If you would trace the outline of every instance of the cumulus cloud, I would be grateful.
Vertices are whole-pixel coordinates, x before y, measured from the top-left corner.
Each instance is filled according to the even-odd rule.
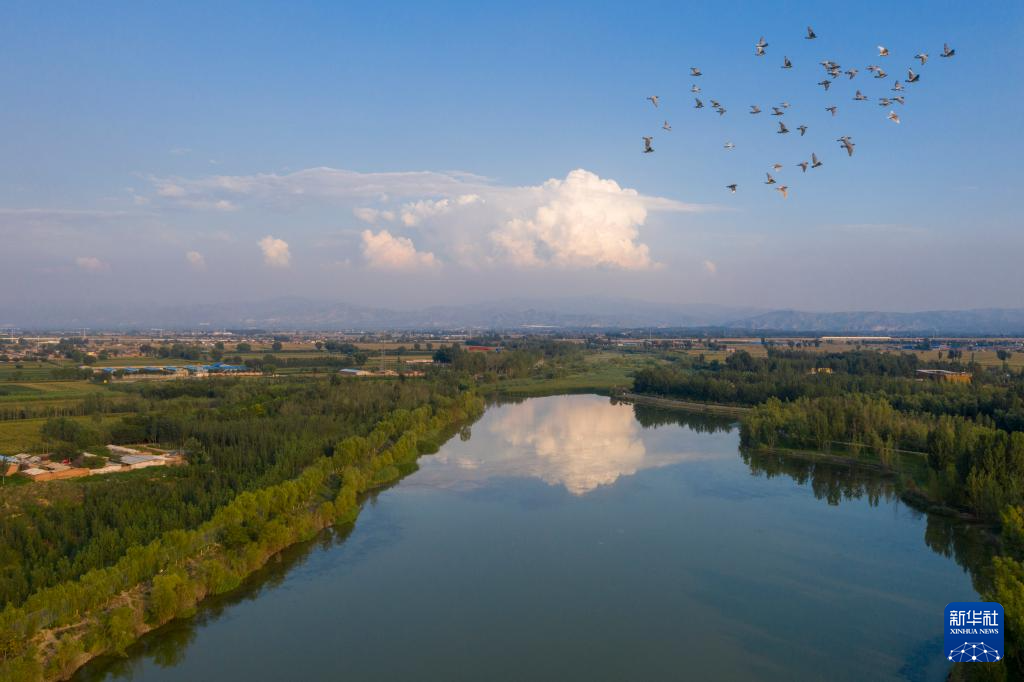
[[[659,448],[656,440],[646,443],[642,431],[629,405],[611,403],[593,396],[572,396],[556,400],[540,399],[503,407],[487,425],[494,437],[493,444],[486,453],[453,455],[441,453],[425,461],[417,476],[422,483],[467,489],[482,487],[492,480],[513,477],[536,477],[553,486],[562,486],[571,495],[582,496],[644,470],[716,457],[705,449],[701,453],[688,451],[684,445],[676,443],[665,449]]]
[[[289,268],[291,256],[288,243],[283,240],[267,235],[258,242],[259,246],[263,253],[264,262],[267,266],[277,268]]]
[[[577,268],[582,267],[608,266],[626,269],[645,269],[653,266],[648,247],[639,241],[639,227],[645,223],[648,213],[644,200],[635,190],[620,187],[614,180],[604,179],[586,170],[578,169],[569,173],[564,180],[551,179],[538,189],[539,204],[531,217],[511,219],[489,234],[495,245],[513,264],[525,266],[552,265]]]
[[[281,211],[307,211],[307,207],[345,205],[357,219],[379,230],[384,223],[397,223],[418,233],[410,236],[447,260],[473,268],[503,265],[573,269],[604,267],[638,271],[658,267],[640,233],[653,212],[690,212],[714,210],[714,206],[686,203],[664,197],[648,196],[581,168],[534,186],[503,186],[481,176],[457,172],[418,172],[366,173],[328,168],[316,168],[285,174],[154,179],[154,200],[166,205],[225,210],[271,207]],[[410,251],[388,243],[389,250],[399,254]],[[402,238],[385,231],[397,244]],[[378,240],[381,233],[370,233]]]
[[[703,265],[706,271],[712,275],[717,273],[717,264],[710,260],[704,260]]]
[[[77,266],[81,269],[88,272],[101,272],[109,270],[109,264],[93,256],[79,256],[75,261]]]
[[[200,253],[196,251],[188,251],[185,256],[189,264],[196,270],[205,270],[206,264],[204,256]]]
[[[500,205],[535,192],[539,188],[506,186],[496,184],[486,177],[459,171],[425,171],[368,173],[325,167],[318,167],[286,174],[218,175],[195,178],[149,178],[158,196],[176,202],[200,202],[206,205],[215,205],[217,201],[287,204],[304,204],[314,201],[336,200],[343,201],[360,200],[386,204],[396,201],[415,203],[427,199],[438,201],[448,199],[448,208],[494,200]],[[650,210],[667,211],[700,211],[715,208],[707,205],[685,203],[673,199],[636,194],[638,201]]]
[[[369,230],[365,230],[361,233],[363,245],[363,254],[367,262],[371,267],[380,269],[403,270],[413,269],[421,267],[433,267],[439,264],[432,252],[419,252],[410,238],[393,236],[388,230],[382,230],[376,234]]]

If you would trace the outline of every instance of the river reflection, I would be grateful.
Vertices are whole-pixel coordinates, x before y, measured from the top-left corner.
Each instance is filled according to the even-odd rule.
[[[960,521],[918,512],[899,501],[893,478],[820,459],[800,459],[778,454],[739,452],[735,424],[728,419],[621,403],[595,396],[558,396],[495,406],[398,484],[371,497],[353,529],[325,532],[317,541],[290,548],[235,592],[208,601],[193,618],[176,621],[144,637],[123,659],[98,659],[77,674],[76,680],[334,680],[695,679],[736,680],[943,680],[947,671],[936,616],[947,601],[974,598],[990,556],[985,533]]]
[[[686,461],[731,456],[727,451],[712,451],[693,441],[678,441],[668,444],[640,437],[645,427],[682,423],[679,416],[622,403],[615,403],[599,396],[575,395],[555,398],[534,399],[502,406],[501,415],[485,424],[492,447],[483,450],[474,446],[446,448],[435,456],[421,461],[421,470],[416,477],[416,484],[464,488],[480,487],[490,479],[504,477],[536,478],[554,486],[561,486],[574,495],[583,495],[643,470],[662,467]],[[700,421],[697,426],[706,432],[727,431],[732,428],[728,422]]]

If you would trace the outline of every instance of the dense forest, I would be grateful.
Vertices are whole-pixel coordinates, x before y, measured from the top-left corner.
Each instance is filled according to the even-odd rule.
[[[958,363],[931,363],[923,366],[915,355],[860,351],[845,353],[770,350],[767,358],[755,358],[744,351],[735,352],[723,363],[716,360],[705,362],[698,358],[681,358],[672,363],[647,367],[636,372],[634,387],[635,392],[699,401],[751,406],[760,404],[773,397],[786,401],[861,393],[884,397],[898,410],[969,418],[988,417],[1001,429],[1012,431],[1024,430],[1024,375],[1000,368],[967,367]],[[915,379],[916,369],[935,368],[972,371],[973,381],[968,385]],[[828,373],[815,370],[832,370]]]
[[[131,387],[143,408],[104,429],[57,418],[43,428],[53,443],[75,449],[98,442],[151,443],[185,448],[189,465],[29,486],[33,494],[4,496],[5,512],[0,522],[0,594],[7,606],[0,615],[0,680],[56,679],[96,653],[122,650],[139,632],[189,610],[202,595],[228,590],[275,552],[329,524],[352,517],[357,508],[357,495],[411,470],[419,453],[433,451],[455,428],[481,411],[483,403],[454,376],[415,381],[345,381],[338,379],[211,380],[139,384]],[[129,589],[140,591],[143,599],[119,606],[119,595]]]
[[[46,505],[28,504],[0,519],[0,601],[19,604],[32,592],[109,564],[132,546],[145,543],[169,529],[195,527],[240,492],[270,485],[295,477],[318,456],[329,454],[337,441],[352,435],[362,435],[390,410],[427,404],[445,394],[444,384],[355,382],[255,382],[218,380],[135,385],[149,409],[123,417],[112,428],[100,429],[61,419],[51,420],[43,429],[54,440],[54,451],[74,451],[105,443],[160,443],[186,448],[190,466],[122,476],[89,478],[76,485],[75,495]]]

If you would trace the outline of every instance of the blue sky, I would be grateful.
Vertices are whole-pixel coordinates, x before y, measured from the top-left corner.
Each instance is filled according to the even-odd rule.
[[[1024,238],[1015,195],[1024,181],[1020,168],[1024,5],[1016,2],[824,3],[508,3],[246,3],[116,3],[6,6],[0,29],[4,105],[0,110],[0,265],[15,285],[0,289],[0,304],[117,297],[138,301],[250,300],[280,293],[389,305],[589,294],[671,301],[820,309],[922,309],[1020,305]],[[894,125],[876,103],[921,49],[931,54]],[[827,94],[818,86],[825,57],[861,70],[853,81],[839,80]],[[778,135],[768,107],[784,100],[788,127],[807,123],[808,136]],[[691,83],[727,106],[726,116],[692,108]],[[774,161],[785,164],[777,179],[791,188],[788,200],[761,182]],[[816,151],[824,166],[805,175],[793,165]],[[848,159],[834,138],[852,135],[857,153]],[[866,65],[882,64],[890,78],[873,81]],[[655,154],[642,155],[641,135],[654,134]],[[768,56],[755,58],[753,44],[764,34]],[[938,58],[945,40],[958,50],[953,59]],[[657,112],[644,98],[653,93],[663,100]],[[791,71],[779,69],[784,54],[795,63]],[[858,87],[873,101],[852,102]],[[705,76],[689,78],[689,66],[700,66]],[[809,23],[819,39],[802,40]],[[746,114],[755,102],[766,113]]]

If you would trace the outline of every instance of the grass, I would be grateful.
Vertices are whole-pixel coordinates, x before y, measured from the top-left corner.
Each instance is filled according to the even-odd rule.
[[[51,379],[51,373],[54,369],[58,369],[58,365],[46,362],[29,362],[18,362],[0,363],[0,382],[13,381],[44,381]],[[20,369],[17,365],[21,365]]]
[[[492,388],[493,392],[517,396],[535,396],[586,392],[607,393],[614,389],[628,389],[632,384],[633,371],[648,363],[651,359],[638,356],[634,358],[613,354],[595,354],[588,357],[584,367],[569,371],[564,375],[553,377],[534,377],[501,381]]]

